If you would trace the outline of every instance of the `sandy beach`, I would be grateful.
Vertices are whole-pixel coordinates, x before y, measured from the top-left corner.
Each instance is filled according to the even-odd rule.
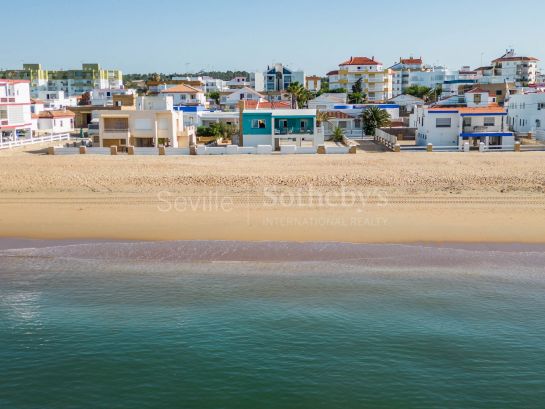
[[[454,242],[545,243],[545,153],[359,153],[355,155],[322,155],[193,157],[68,156],[47,156],[20,150],[0,152],[0,236],[48,239],[227,240],[335,241],[363,243]]]

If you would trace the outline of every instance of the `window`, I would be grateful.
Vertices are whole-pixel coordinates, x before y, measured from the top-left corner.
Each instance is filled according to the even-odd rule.
[[[495,126],[495,118],[493,117],[485,117],[484,120],[484,126]]]
[[[474,94],[473,102],[476,104],[480,104],[482,100],[482,98],[481,94]]]
[[[496,96],[501,96],[502,94],[502,90],[496,90]]]
[[[266,128],[266,124],[264,120],[254,119],[253,121],[252,119],[252,123],[251,127],[254,129],[262,129]]]
[[[305,120],[301,120],[300,123],[300,128],[301,130],[305,130],[307,127],[307,121]]]
[[[536,122],[536,128],[541,128],[541,121],[542,120],[536,119],[535,124]]]
[[[465,127],[467,127],[471,126],[472,122],[472,121],[471,117],[464,117],[463,120],[463,126]]]
[[[451,118],[436,118],[436,128],[450,128],[451,126]]]

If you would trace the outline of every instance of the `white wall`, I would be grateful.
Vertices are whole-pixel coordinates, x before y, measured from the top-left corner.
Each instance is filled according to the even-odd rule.
[[[541,130],[545,130],[545,93],[530,93],[528,94],[519,94],[511,95],[508,104],[508,120],[510,125],[514,131],[523,133],[530,132],[535,132]]]

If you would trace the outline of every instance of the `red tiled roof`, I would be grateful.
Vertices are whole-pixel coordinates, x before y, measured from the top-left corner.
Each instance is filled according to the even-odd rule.
[[[30,83],[30,81],[29,80],[11,79],[0,79],[0,83],[9,83],[13,84],[20,83]]]
[[[539,61],[537,58],[533,57],[520,57],[516,56],[514,57],[501,57],[494,60],[491,62],[515,61]]]
[[[339,73],[339,71],[338,70],[335,70],[331,71],[326,74],[327,76],[338,75]]]
[[[43,111],[38,114],[39,119],[40,118],[50,118],[50,119],[54,118],[75,117],[75,113],[68,110],[64,111]]]
[[[469,94],[478,93],[489,93],[490,91],[482,89],[483,88],[477,87],[475,87],[465,92],[466,93],[471,93]]]
[[[381,65],[382,63],[375,60],[374,61],[374,57],[370,59],[371,58],[365,57],[351,57],[350,59],[338,65],[341,65],[339,66],[352,65]]]
[[[201,90],[185,84],[179,84],[179,85],[162,90],[161,93],[188,93],[193,94],[198,93],[202,93],[203,91]]]
[[[402,57],[401,62],[402,64],[411,65],[419,65],[423,64],[423,62],[421,58],[409,58],[403,59]]]
[[[327,113],[329,118],[344,119],[353,119],[355,118],[343,112],[339,111],[332,111]]]
[[[504,108],[500,107],[496,104],[491,104],[486,107],[439,107],[435,106],[429,108],[429,111],[433,112],[433,111],[437,112],[444,111],[456,111],[459,113],[505,113],[506,111]]]

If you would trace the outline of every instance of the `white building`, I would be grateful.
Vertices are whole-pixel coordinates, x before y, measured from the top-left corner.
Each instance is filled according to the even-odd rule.
[[[431,144],[435,146],[457,146],[461,148],[466,141],[473,147],[478,147],[481,141],[487,146],[514,145],[514,135],[509,130],[507,119],[507,111],[495,103],[495,98],[486,91],[476,88],[463,94],[463,104],[457,96],[434,105],[418,107],[415,113],[411,115],[411,126],[417,128],[416,135],[416,145],[423,145]]]
[[[238,105],[240,101],[265,101],[265,97],[254,89],[247,87],[242,88],[225,92],[220,95],[220,106],[224,109],[235,109]]]
[[[308,101],[308,109],[328,110],[333,109],[338,105],[345,105],[347,102],[347,93],[324,93],[316,98]]]
[[[38,99],[42,101],[44,106],[44,110],[63,110],[68,107],[77,106],[78,102],[77,97],[67,97],[64,91],[38,91]]]
[[[200,82],[202,84],[201,88],[205,93],[216,92],[220,92],[224,91],[228,88],[227,81],[222,80],[213,78],[209,76],[201,76],[191,77],[172,77],[172,81],[185,81],[189,82],[194,83]]]
[[[174,105],[178,105],[191,106],[197,105],[206,106],[207,104],[206,98],[204,92],[197,88],[184,84],[180,84],[163,90],[161,91],[161,95],[172,96]]]
[[[74,131],[74,122],[75,114],[68,110],[46,110],[33,115],[34,130],[36,134],[51,134],[68,133]]]
[[[533,57],[516,55],[514,49],[510,49],[502,56],[492,61],[493,70],[492,75],[502,77],[504,81],[516,82],[523,84],[525,83],[532,84],[536,82],[538,59]]]
[[[252,86],[252,82],[250,81],[245,77],[240,77],[240,76],[232,79],[226,83],[227,87],[230,89],[236,89],[246,87],[252,87],[258,91],[263,91],[264,86],[262,81],[260,84],[255,84],[255,86]]]
[[[134,95],[136,94],[135,90],[131,89],[117,88],[119,89],[95,89],[90,91],[90,99],[91,105],[96,106],[114,106],[113,99],[113,95]]]
[[[30,136],[32,127],[30,92],[29,81],[23,80],[10,80],[0,79],[0,142],[13,141],[22,136]]]
[[[391,69],[384,69],[382,63],[373,58],[361,57],[352,57],[339,65],[339,70],[328,72],[329,84],[329,89],[339,89],[343,88],[350,92],[355,83],[360,79],[362,80],[362,88],[369,101],[374,102],[380,102],[391,98],[393,90],[393,77]]]
[[[415,110],[417,106],[422,106],[426,103],[424,100],[414,96],[402,94],[392,98],[387,102],[389,103],[398,105],[405,113],[411,113]]]
[[[545,139],[545,92],[538,91],[519,94],[511,95],[507,104],[508,108],[508,123],[512,130],[517,133],[532,133],[539,139]]]

